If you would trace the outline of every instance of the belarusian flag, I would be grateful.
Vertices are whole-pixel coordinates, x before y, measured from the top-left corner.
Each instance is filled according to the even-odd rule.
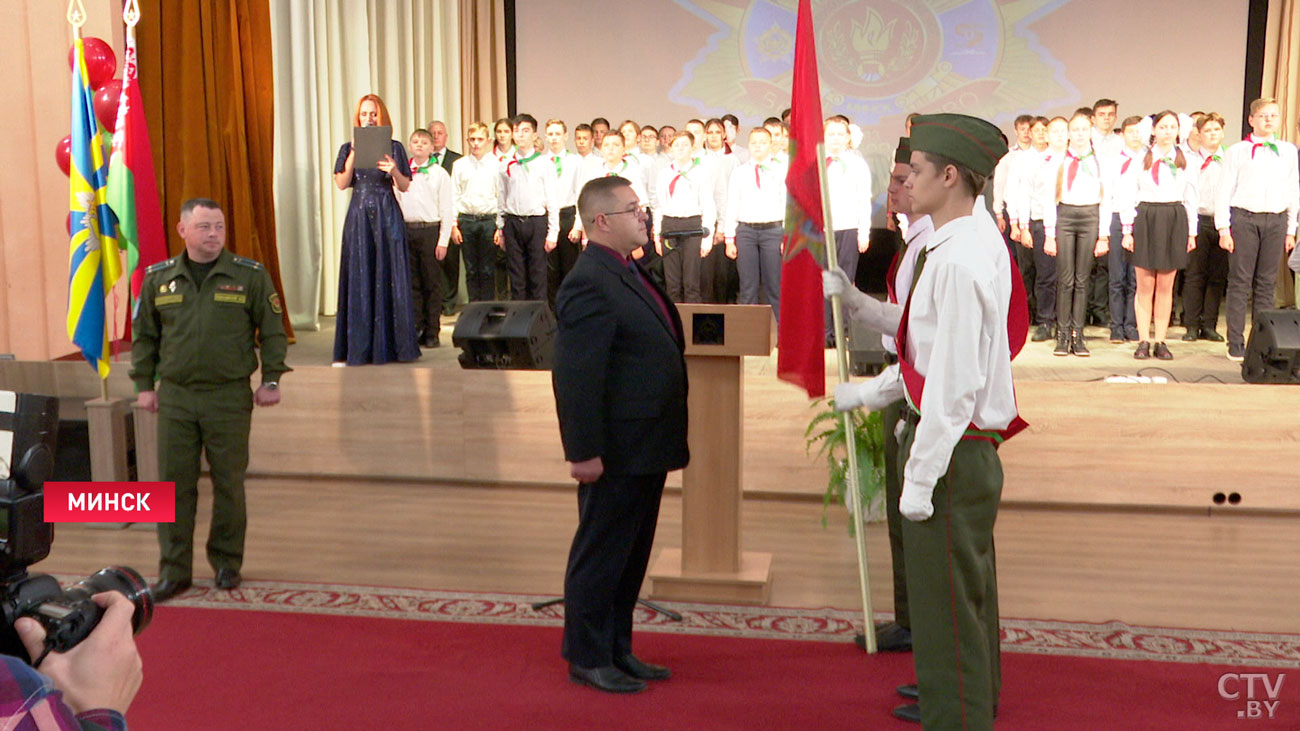
[[[131,294],[133,302],[138,298],[146,270],[149,265],[166,259],[168,255],[146,121],[137,79],[137,57],[134,32],[127,32],[123,84],[113,138],[109,169],[107,196],[108,204],[116,215],[121,239],[126,241]]]
[[[826,258],[826,244],[818,171],[817,147],[824,137],[810,0],[799,0],[792,85],[789,152],[790,160],[786,181],[788,190],[781,278],[780,316],[778,330],[778,377],[803,387],[812,398],[825,395],[824,310],[821,274]]]

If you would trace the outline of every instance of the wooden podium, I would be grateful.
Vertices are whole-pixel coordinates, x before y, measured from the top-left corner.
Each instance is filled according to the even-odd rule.
[[[682,523],[682,549],[664,548],[649,569],[651,599],[766,604],[771,580],[771,553],[741,552],[741,457],[743,450],[743,355],[769,355],[775,344],[775,322],[769,305],[727,305],[677,304],[683,325],[689,389],[688,402],[688,437],[691,459],[683,474]]]

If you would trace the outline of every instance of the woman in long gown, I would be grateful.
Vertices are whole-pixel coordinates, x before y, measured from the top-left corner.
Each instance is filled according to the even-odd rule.
[[[354,152],[350,141],[341,146],[334,170],[335,183],[341,189],[354,188],[344,225],[333,360],[336,365],[380,364],[395,361],[415,361],[420,355],[415,328],[404,220],[392,187],[404,190],[409,186],[411,173],[403,144],[392,140],[392,152],[381,160],[376,169],[354,169]],[[392,125],[385,105],[377,95],[369,94],[359,100],[354,118],[355,126]]]

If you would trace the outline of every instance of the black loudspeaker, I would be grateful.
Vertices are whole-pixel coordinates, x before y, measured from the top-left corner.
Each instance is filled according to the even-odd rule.
[[[1242,368],[1242,378],[1249,383],[1274,384],[1300,384],[1300,310],[1272,310],[1260,312],[1255,315]]]
[[[878,375],[890,362],[890,355],[883,347],[881,340],[881,333],[850,319],[849,326],[849,336],[847,342],[850,372],[857,376]]]
[[[502,302],[477,302],[468,304],[459,316],[452,335],[452,344],[462,350],[458,359],[463,369],[506,369],[549,370],[552,363],[554,334],[557,326],[545,301],[506,301]]]
[[[0,391],[0,484],[7,484],[9,489],[15,488],[23,492],[34,492],[41,489],[54,470],[54,460],[58,442],[59,409],[57,397],[32,394],[19,394],[9,391]]]

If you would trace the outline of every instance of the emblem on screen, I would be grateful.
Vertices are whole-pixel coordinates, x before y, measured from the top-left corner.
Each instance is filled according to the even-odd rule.
[[[1079,95],[1065,75],[1063,65],[1038,43],[1032,26],[1071,0],[1026,0],[1012,4],[993,0],[813,0],[824,112],[845,114],[865,127],[915,111],[967,113],[989,118],[1018,113],[1024,107],[1047,107]],[[683,67],[683,75],[669,94],[674,102],[706,111],[724,108],[746,117],[764,117],[789,104],[796,18],[794,0],[676,0],[679,4],[713,29],[704,48]],[[1017,95],[996,94],[1003,87],[1017,89]]]

